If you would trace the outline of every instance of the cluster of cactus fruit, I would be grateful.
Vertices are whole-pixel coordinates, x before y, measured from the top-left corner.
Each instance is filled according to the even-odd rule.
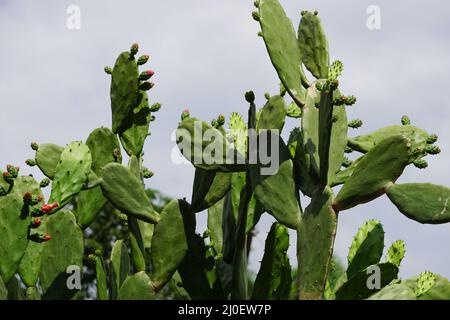
[[[29,166],[37,166],[46,178],[39,182],[31,176],[19,176],[19,167],[8,166],[0,183],[0,299],[24,296],[28,299],[76,299],[82,296],[80,289],[67,285],[74,266],[83,272],[84,245],[83,234],[108,202],[120,213],[120,220],[127,231],[124,239],[116,239],[109,257],[100,251],[91,252],[88,259],[96,269],[97,299],[157,299],[161,289],[171,282],[188,299],[288,299],[292,297],[303,299],[423,299],[450,298],[450,283],[444,278],[426,271],[416,278],[404,280],[398,279],[398,269],[405,252],[404,243],[396,240],[387,251],[385,260],[380,262],[384,247],[384,231],[379,221],[369,221],[359,231],[350,247],[347,270],[339,274],[333,270],[332,258],[338,213],[386,194],[403,215],[421,223],[445,223],[450,221],[448,205],[450,189],[430,184],[396,184],[406,166],[426,167],[425,155],[439,153],[435,136],[411,125],[407,117],[402,117],[402,125],[386,127],[367,135],[348,137],[348,128],[360,128],[361,120],[348,121],[345,108],[356,103],[356,97],[342,95],[339,90],[339,78],[343,70],[341,61],[329,62],[328,43],[316,12],[302,12],[297,36],[290,20],[277,0],[259,0],[252,17],[260,23],[262,38],[281,82],[279,95],[265,94],[267,102],[257,111],[254,92],[246,92],[245,99],[249,104],[247,123],[238,112],[231,113],[226,130],[226,118],[222,115],[208,123],[192,118],[188,109],[183,110],[177,132],[177,143],[205,150],[209,145],[194,134],[197,129],[211,130],[218,141],[244,160],[238,163],[199,162],[188,156],[195,168],[191,203],[184,199],[172,200],[159,213],[150,203],[143,180],[154,176],[143,164],[143,146],[149,134],[149,127],[161,105],[149,103],[148,91],[155,85],[149,81],[155,73],[151,70],[139,72],[139,67],[150,59],[145,55],[137,58],[138,44],[119,55],[113,68],[107,66],[104,71],[111,76],[112,129],[96,128],[84,142],[74,141],[63,147],[52,144],[31,144],[35,157],[26,161]],[[247,259],[254,228],[265,212],[278,220],[272,226],[266,240],[264,254],[256,280],[250,285]],[[266,162],[259,158],[255,163],[248,161],[254,151],[249,140],[268,132],[276,141],[279,164],[275,174],[263,175]],[[297,230],[298,273],[293,274],[287,252],[290,243],[288,229]],[[299,126],[292,131],[286,144],[280,134],[287,118],[300,119]],[[196,232],[196,215],[206,210],[208,215],[207,230],[201,235]],[[380,283],[374,288],[368,286],[369,270],[380,270]],[[50,185],[52,190],[47,202],[41,189]],[[303,211],[300,193],[311,200]],[[353,162],[344,156],[352,152],[361,154]],[[128,165],[122,165],[122,149],[128,155]],[[304,67],[316,78],[312,83],[306,76]],[[186,140],[185,132],[193,133]],[[256,148],[271,148],[258,144]],[[335,196],[336,186],[342,186]]]

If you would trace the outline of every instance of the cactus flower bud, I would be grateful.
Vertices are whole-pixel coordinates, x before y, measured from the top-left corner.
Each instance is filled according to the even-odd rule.
[[[42,238],[43,241],[48,241],[52,239],[50,235],[47,233],[46,232]]]
[[[48,178],[44,178],[44,179],[40,181],[40,187],[43,188],[47,187],[50,183],[50,180]]]
[[[414,166],[420,169],[424,169],[428,167],[428,165],[427,161],[422,159],[419,159],[413,162]]]
[[[33,197],[31,192],[26,192],[23,197],[23,199],[24,203],[29,204],[32,200]]]
[[[148,169],[144,167],[143,170],[143,177],[146,179],[148,179],[154,176],[154,173]]]
[[[253,91],[249,91],[245,93],[245,100],[249,103],[254,103],[255,97],[255,95]]]
[[[12,176],[14,179],[18,177],[18,172],[19,174],[20,169],[19,167],[15,167],[12,165],[7,165],[7,172],[9,172]]]
[[[428,154],[433,155],[439,154],[441,151],[439,147],[438,146],[430,145],[425,148],[425,150]]]
[[[153,104],[150,108],[150,112],[156,112],[160,110],[161,106],[161,104],[160,103],[157,103]]]
[[[348,123],[348,127],[355,129],[356,129],[360,128],[363,124],[362,120],[358,119],[355,119],[353,120]]]
[[[343,167],[347,168],[352,165],[353,162],[349,159],[346,157],[345,156],[342,164]]]
[[[224,125],[225,123],[225,116],[222,114],[220,114],[217,119],[217,120],[219,127]]]
[[[139,48],[139,47],[138,43],[135,43],[131,46],[130,51],[130,55],[134,57],[138,52]]]
[[[332,91],[336,90],[339,86],[339,81],[337,79],[333,79],[329,81],[329,87],[331,91]]]
[[[38,208],[34,208],[31,213],[31,216],[34,217],[40,217],[44,215],[46,213],[44,212],[40,209]]]
[[[37,151],[39,147],[39,145],[35,142],[31,142],[30,147],[31,145],[32,150]]]
[[[140,90],[147,91],[154,87],[154,83],[150,82],[146,82],[148,81],[141,83],[139,87]]]
[[[402,125],[409,125],[411,124],[410,119],[407,115],[403,115],[405,116],[402,116],[401,121]]]
[[[437,142],[438,138],[439,137],[435,134],[431,134],[433,135],[428,136],[427,141],[426,140],[427,144],[432,144],[436,142]]]
[[[211,126],[215,128],[218,128],[219,127],[218,122],[216,119],[213,119],[211,122]]]
[[[184,120],[189,118],[190,117],[190,113],[189,109],[184,109],[181,115],[181,120],[184,121]]]
[[[143,55],[139,57],[137,61],[137,65],[142,65],[146,63],[149,59],[150,57],[147,55]]]
[[[6,171],[4,172],[3,173],[3,178],[8,184],[12,184],[14,182],[14,178],[12,174],[10,172]]]
[[[144,71],[140,74],[139,79],[140,80],[144,81],[149,79],[154,75],[154,71],[152,70],[148,70]]]
[[[31,227],[34,228],[36,228],[40,226],[42,221],[41,220],[40,218],[34,218],[32,221]]]
[[[36,165],[36,161],[33,159],[27,159],[25,162],[28,166],[32,167]]]
[[[108,66],[104,67],[104,69],[105,73],[111,75],[113,71],[111,67],[109,66]]]
[[[355,104],[357,100],[355,96],[351,95],[352,96],[347,96],[345,101],[345,105],[347,106],[351,106]]]
[[[255,21],[260,21],[260,17],[258,12],[257,11],[253,11],[252,14],[252,16]]]

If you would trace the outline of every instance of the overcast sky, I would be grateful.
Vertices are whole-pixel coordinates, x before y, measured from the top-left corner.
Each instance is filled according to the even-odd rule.
[[[152,99],[164,105],[151,126],[151,136],[145,147],[145,164],[157,174],[148,183],[149,187],[156,188],[173,197],[190,197],[194,170],[191,166],[176,166],[169,160],[174,143],[170,136],[179,121],[180,111],[188,106],[192,115],[209,121],[221,113],[227,116],[234,110],[246,114],[247,105],[242,94],[251,88],[255,91],[259,105],[263,104],[265,91],[274,94],[278,91],[278,80],[261,39],[257,35],[260,26],[252,20],[253,0],[168,0],[124,1],[100,0],[44,1],[0,0],[0,167],[12,163],[21,165],[33,155],[28,143],[33,140],[43,143],[51,142],[62,145],[74,140],[84,140],[95,127],[110,126],[109,77],[102,72],[105,65],[113,65],[118,53],[127,50],[133,42],[139,42],[142,54],[147,52],[153,60],[148,64],[156,73],[154,80],[156,86],[151,92]],[[308,1],[286,0],[281,2],[297,28],[301,9],[318,10],[328,36],[332,59],[340,59],[346,64],[341,86],[343,93],[357,95],[358,103],[348,110],[350,118],[362,118],[365,126],[351,135],[369,132],[386,125],[398,124],[403,114],[409,114],[413,124],[439,135],[440,156],[428,158],[430,166],[425,171],[408,166],[400,182],[429,182],[448,185],[450,152],[449,101],[446,95],[450,81],[450,45],[448,33],[450,29],[450,3],[443,1],[388,1],[374,0]],[[401,270],[401,276],[406,277],[428,270],[450,277],[450,225],[426,226],[407,219],[384,197],[340,214],[335,253],[344,261],[353,236],[363,223],[372,218],[378,219],[384,224],[387,245],[397,239],[405,239],[407,252]],[[263,249],[265,236],[272,220],[264,216],[253,246],[256,253],[252,255],[251,268],[257,270]],[[369,30],[366,25],[367,15],[366,10],[369,5],[377,5],[381,10],[381,30]],[[77,5],[81,11],[81,29],[69,30],[66,25],[69,5]],[[291,263],[295,264],[295,235],[291,235]],[[286,130],[298,125],[298,121],[290,120]],[[204,225],[204,213],[199,216],[200,226]],[[27,173],[38,171],[23,169]]]

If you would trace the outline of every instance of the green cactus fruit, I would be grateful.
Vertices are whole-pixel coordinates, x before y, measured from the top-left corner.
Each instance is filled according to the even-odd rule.
[[[328,42],[319,17],[313,13],[308,12],[302,15],[298,30],[298,40],[302,61],[308,70],[318,79],[324,79],[328,78],[330,64],[329,59]]]
[[[113,71],[113,69],[109,66],[105,66],[104,68],[104,72],[107,74],[111,75]]]
[[[298,45],[294,27],[284,11],[278,0],[261,0],[259,8],[260,23],[264,41],[271,60],[278,74],[279,78],[295,102],[301,107],[305,102],[305,90],[303,85],[308,86],[308,82],[301,65],[301,53]]]
[[[133,110],[139,105],[139,78],[138,80],[139,74],[138,67],[132,54],[128,52],[122,52],[116,60],[112,73],[110,95],[111,99],[112,121],[112,131],[115,133],[120,133],[130,126],[130,117],[133,113]]]
[[[111,299],[116,299],[117,294],[119,289],[123,283],[130,273],[130,260],[128,252],[128,249],[123,240],[116,240],[112,248],[110,262],[110,274],[111,292],[110,290]]]
[[[428,133],[421,129],[413,126],[407,125],[395,125],[391,126],[385,127],[369,134],[363,135],[353,138],[349,138],[348,145],[353,149],[360,152],[365,153],[369,151],[385,139],[397,135],[402,135],[409,139],[411,143],[411,150],[415,150],[417,148],[424,147],[428,138]],[[409,163],[412,163],[415,159],[413,156]]]
[[[233,172],[245,171],[247,167],[244,156],[232,147],[222,132],[214,128],[206,123],[195,118],[187,118],[179,124],[176,134],[177,138],[177,144],[184,157],[192,163],[195,167],[210,171]]]
[[[50,179],[46,178],[45,178],[41,180],[39,184],[41,188],[43,188],[47,187],[50,183]]]
[[[371,266],[364,270],[360,271],[340,287],[336,292],[336,300],[357,300],[366,299],[373,295],[396,279],[398,274],[398,269],[396,265],[389,263],[381,263],[374,266]],[[376,276],[375,272],[379,272],[380,282],[380,289],[375,286],[368,286],[371,276]]]
[[[36,166],[36,160],[34,159],[27,159],[25,162],[27,165],[31,167]]]
[[[368,202],[376,198],[385,193],[386,187],[397,180],[400,176],[408,163],[410,155],[410,142],[402,135],[388,137],[377,145],[369,152],[365,156],[359,163],[355,169],[352,175],[346,182],[336,197],[333,206],[335,210],[339,211],[351,208],[359,204]]]
[[[348,124],[349,127],[355,129],[356,129],[360,128],[363,124],[362,120],[358,119],[353,119],[355,120],[351,120]]]
[[[231,184],[231,178],[232,174],[228,173],[218,172],[215,175],[213,182],[207,193],[202,200],[202,201],[197,210],[194,210],[194,208],[190,208],[194,211],[199,212],[209,208],[216,203],[225,196],[226,193],[230,190]]]
[[[450,189],[444,186],[436,185],[428,183],[408,183],[406,184],[394,184],[389,186],[386,192],[389,198],[399,210],[402,213],[409,218],[420,223],[431,224],[438,224],[445,223],[450,221],[450,211],[448,207],[448,203],[450,200]]]
[[[103,167],[101,175],[103,179],[101,185],[102,191],[105,197],[118,209],[129,215],[146,222],[156,224],[160,219],[159,214],[154,210],[146,194],[143,186],[140,180],[128,169],[117,163],[110,163]]]
[[[293,118],[301,118],[302,114],[302,109],[295,103],[293,102],[288,105],[286,113],[287,116]]]
[[[308,155],[313,176],[320,177],[320,144],[319,125],[320,112],[315,106],[319,98],[319,93],[314,85],[308,89],[307,102],[303,109],[302,124],[302,131],[304,148]],[[348,130],[346,110],[344,106],[334,106],[332,116],[338,120],[332,124],[330,140],[327,181],[331,183],[341,166],[344,157],[345,149],[347,142],[347,134]],[[333,96],[338,96],[339,92],[335,91]]]
[[[148,62],[148,60],[151,58],[147,55],[143,55],[139,57],[137,61],[137,65],[143,65]]]
[[[208,227],[210,241],[217,253],[222,253],[224,232],[222,228],[223,214],[224,207],[225,201],[225,197],[224,197],[212,206],[208,208],[207,229]]]
[[[129,115],[129,124],[127,127],[127,129],[119,133],[120,139],[123,146],[128,155],[132,155],[139,156],[142,154],[144,144],[147,137],[149,133],[149,127],[151,120],[151,111],[149,106],[148,97],[146,92],[141,91],[139,94],[137,107]]]
[[[424,169],[428,167],[428,162],[426,160],[420,159],[418,159],[413,162],[414,166],[420,169]]]
[[[386,257],[387,262],[389,262],[399,267],[404,257],[405,253],[405,242],[402,240],[395,240],[389,248],[387,252]]]
[[[24,203],[23,196],[27,191],[34,195],[42,197],[42,193],[37,182],[31,176],[23,176],[16,179],[12,191],[7,195],[0,197],[0,231],[0,275],[5,283],[9,282],[18,269],[22,259],[25,255],[28,244],[28,231],[30,223],[29,213],[35,208],[39,207],[42,203],[42,201],[33,206]]]
[[[64,150],[56,167],[55,175],[53,181],[51,194],[49,199],[49,203],[58,203],[62,207],[70,201],[74,195],[78,194],[87,180],[91,168],[92,160],[91,153],[88,146],[80,142],[71,142]]]
[[[92,161],[92,170],[96,175],[100,175],[102,167],[109,163],[114,162],[121,158],[114,155],[114,150],[120,150],[119,142],[116,136],[107,128],[97,128],[91,133],[86,141],[86,145],[88,146],[91,153]],[[82,190],[77,196],[77,200],[75,203],[75,213],[79,226],[84,229],[91,224],[107,201],[103,195],[100,186],[87,190]]]
[[[427,144],[432,144],[436,142],[437,142],[438,138],[439,137],[435,134],[433,134],[429,136],[428,137],[426,141]]]
[[[337,215],[332,208],[333,194],[332,190],[328,186],[324,190],[314,194],[311,203],[306,209],[299,227],[297,231],[297,254],[299,269],[299,278],[303,279],[300,283],[300,299],[306,300],[315,299],[322,299],[326,283],[328,271],[328,267],[332,257],[333,246],[337,225]]]
[[[151,283],[150,279],[147,274],[143,271],[137,273],[127,277],[120,288],[116,300],[155,300],[155,293],[154,293],[150,283]]]
[[[181,211],[188,211],[188,204],[181,200],[173,200],[165,207],[161,213],[161,221],[155,227],[152,242],[152,285],[157,292],[169,281],[179,265],[185,257],[188,248],[184,231],[183,217]]]
[[[259,131],[264,129],[269,130],[279,130],[280,135],[284,126],[286,114],[286,108],[284,100],[281,96],[272,96],[267,102],[263,108],[262,108],[260,116],[257,123],[257,130]]]
[[[403,117],[402,115],[401,121],[402,125],[410,125],[411,123],[410,118],[408,116],[404,115]]]
[[[290,292],[292,282],[291,269],[287,252],[289,245],[289,238],[288,229],[278,223],[274,223],[271,228],[266,240],[263,259],[262,258],[261,266],[255,281],[253,289],[252,300],[287,300]]]
[[[430,145],[425,147],[425,152],[431,155],[436,155],[440,153],[441,151],[439,147],[437,146],[430,146]]]
[[[35,157],[36,163],[39,168],[43,173],[46,176],[51,179],[54,177],[56,170],[57,165],[60,159],[61,154],[65,148],[52,144],[41,144],[37,150]]]
[[[365,269],[371,265],[374,265],[378,263],[383,253],[384,245],[384,232],[381,222],[374,220],[369,220],[358,231],[358,232],[354,238],[349,250],[348,257],[348,262],[347,275],[348,279],[352,278],[360,271]]]
[[[264,166],[260,165],[250,167],[250,174],[252,187],[258,201],[260,202],[267,212],[274,216],[279,222],[290,228],[296,229],[300,221],[300,210],[297,198],[298,194],[293,177],[293,163],[290,157],[289,150],[280,137],[271,137],[271,139],[279,139],[278,147],[279,165],[278,170],[275,174],[267,175],[263,172]]]
[[[40,283],[44,292],[44,299],[68,299],[75,298],[79,292],[76,286],[78,280],[77,271],[81,274],[83,266],[84,245],[83,244],[83,233],[76,223],[76,219],[72,212],[66,210],[62,210],[57,214],[49,216],[46,222],[46,228],[48,233],[52,235],[52,240],[45,242],[42,257],[42,263],[40,271]],[[75,286],[69,287],[68,282]]]

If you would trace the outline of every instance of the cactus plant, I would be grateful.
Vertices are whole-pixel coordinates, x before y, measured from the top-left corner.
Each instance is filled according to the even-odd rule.
[[[279,95],[265,94],[265,104],[258,110],[255,95],[251,90],[243,96],[249,105],[247,121],[237,112],[232,112],[227,125],[225,116],[221,115],[209,122],[192,117],[188,109],[183,111],[176,131],[177,145],[183,155],[195,168],[191,204],[184,199],[173,199],[159,211],[153,206],[145,189],[144,178],[151,178],[154,174],[144,166],[144,147],[154,115],[162,106],[158,103],[150,104],[153,70],[139,70],[150,58],[146,55],[136,58],[139,48],[137,44],[119,55],[113,67],[104,67],[111,80],[110,92],[112,119],[111,128],[95,128],[85,142],[74,141],[65,146],[31,143],[35,158],[26,160],[27,165],[38,167],[46,178],[40,182],[29,176],[20,176],[18,167],[8,165],[0,182],[0,298],[55,299],[79,299],[85,294],[78,286],[68,287],[69,280],[79,281],[71,271],[83,272],[83,263],[86,259],[83,235],[96,220],[102,208],[108,207],[107,213],[120,221],[121,235],[115,238],[110,252],[95,250],[86,257],[96,271],[97,299],[157,299],[163,288],[174,287],[180,296],[193,299],[288,299],[294,293],[299,299],[433,299],[450,298],[449,282],[440,276],[425,271],[417,278],[402,280],[397,276],[406,245],[399,239],[390,246],[383,261],[384,232],[380,221],[369,221],[363,225],[355,237],[349,251],[345,273],[334,267],[333,250],[340,212],[371,201],[386,194],[404,216],[421,223],[436,224],[450,222],[448,204],[450,192],[447,187],[421,183],[396,184],[407,165],[426,168],[425,156],[438,154],[437,137],[411,125],[410,119],[404,115],[399,126],[389,126],[365,135],[349,137],[349,129],[361,128],[362,120],[348,120],[346,108],[357,103],[354,96],[342,94],[338,88],[344,67],[341,61],[330,62],[329,44],[317,12],[302,12],[297,34],[278,0],[257,0],[252,17],[261,25],[260,33],[280,82]],[[248,256],[255,227],[263,214],[269,214],[276,220],[267,237],[261,266],[253,286],[248,273]],[[298,270],[294,279],[287,253],[289,242],[288,228],[296,231]],[[207,231],[198,235],[196,216],[207,210]],[[375,289],[367,286],[370,270],[378,270],[383,275]],[[298,123],[286,143],[281,134],[286,122],[292,120]],[[41,188],[51,185],[50,197],[46,203]],[[360,153],[353,161],[344,156],[351,152]],[[128,157],[128,164],[122,164],[122,150]],[[307,79],[305,67],[315,79]],[[300,192],[310,201],[306,206]]]

